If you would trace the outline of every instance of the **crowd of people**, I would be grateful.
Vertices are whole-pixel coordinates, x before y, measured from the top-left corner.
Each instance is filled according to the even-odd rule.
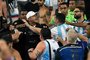
[[[8,7],[7,7],[6,3],[7,4],[5,0],[0,0],[0,60],[90,60],[90,21],[86,14],[85,14],[87,10],[86,11],[85,2],[87,1],[81,0],[55,0],[55,2],[56,2],[54,6],[53,4],[55,3],[50,4],[49,3],[50,1],[45,0],[41,0],[21,1],[17,1],[16,3],[16,0],[10,1],[10,3]],[[11,12],[17,13],[17,12],[14,11],[14,7],[15,9],[17,6],[19,14],[13,15],[11,13],[11,17],[8,16],[8,10]],[[8,23],[10,17],[11,18],[14,18],[12,17],[16,17],[19,19],[14,20],[12,19],[12,23]],[[9,7],[9,9],[7,8]]]

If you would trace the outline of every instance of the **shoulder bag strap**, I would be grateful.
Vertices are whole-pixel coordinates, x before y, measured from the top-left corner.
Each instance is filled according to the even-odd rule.
[[[48,42],[49,48],[49,52],[50,60],[51,60],[51,49],[50,44],[46,39],[47,44]]]

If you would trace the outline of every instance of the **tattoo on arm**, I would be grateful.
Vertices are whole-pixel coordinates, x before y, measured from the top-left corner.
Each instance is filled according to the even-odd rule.
[[[37,50],[36,49],[36,54],[35,52],[36,57],[40,56],[41,53]]]

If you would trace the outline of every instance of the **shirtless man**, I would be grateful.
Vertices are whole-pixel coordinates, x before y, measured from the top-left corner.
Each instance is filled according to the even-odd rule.
[[[48,23],[46,17],[47,13],[49,12],[48,8],[44,5],[45,0],[38,0],[38,3],[40,7],[39,14],[39,23],[42,24],[47,24]]]
[[[0,1],[0,30],[2,27],[2,23],[3,17],[7,18],[7,11],[6,2],[1,0]]]
[[[12,47],[12,42],[8,42],[4,39],[0,39],[0,51],[1,49],[0,54],[1,52],[0,58],[3,60],[9,60],[7,59],[14,60],[14,59],[17,60],[22,60],[20,55],[18,51],[13,48]],[[2,45],[3,45],[3,46],[2,47]]]

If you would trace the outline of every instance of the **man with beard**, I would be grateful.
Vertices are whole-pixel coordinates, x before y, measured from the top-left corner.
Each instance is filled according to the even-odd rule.
[[[84,19],[84,8],[82,7],[76,7],[74,10],[74,18],[78,19],[73,23],[87,23],[88,21]],[[79,33],[81,34],[85,34],[85,30],[84,32],[85,28],[83,27],[74,26],[73,28]]]
[[[26,10],[22,10],[19,15],[19,19],[15,21],[14,22],[13,24],[15,27],[16,28],[20,31],[22,32],[26,32],[23,30],[25,30],[25,26],[23,21],[22,20],[22,19],[26,19],[27,10],[26,12]]]
[[[46,18],[47,14],[49,13],[49,9],[44,5],[45,0],[38,0],[38,3],[40,7],[38,14],[39,16],[39,24],[46,24],[47,26],[48,22]]]
[[[39,13],[40,17],[42,17],[46,14],[48,9],[44,4],[45,0],[38,0],[38,3],[40,7]]]
[[[65,39],[67,31],[65,30],[72,27],[68,25],[65,23],[65,15],[61,13],[57,13],[59,14],[56,14],[55,20],[56,26],[55,27],[51,29],[52,36],[56,41],[57,37],[58,36],[60,36],[64,41]],[[34,27],[29,24],[28,24],[26,20],[22,20],[24,21],[26,26],[34,32],[38,33],[39,34],[40,34],[41,28]],[[61,44],[58,45],[63,46]]]

